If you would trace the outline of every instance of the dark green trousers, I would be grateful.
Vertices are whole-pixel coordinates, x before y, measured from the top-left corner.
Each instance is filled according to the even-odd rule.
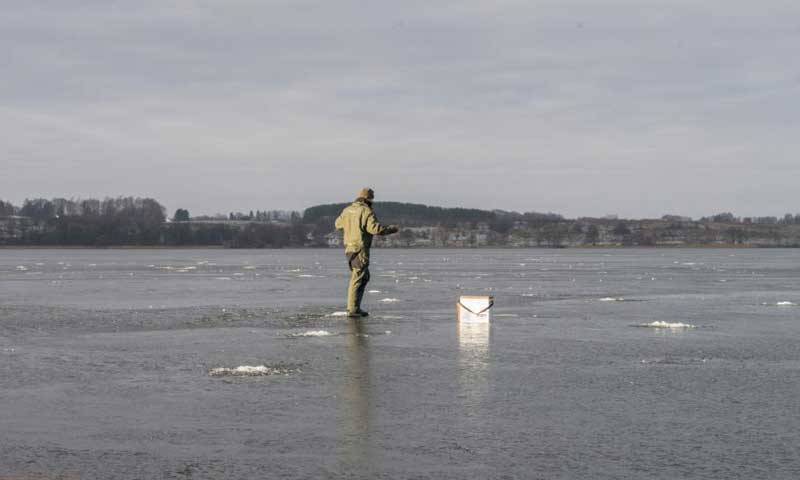
[[[370,280],[369,263],[369,256],[363,251],[347,254],[349,266],[351,274],[348,288],[347,301],[347,311],[351,313],[360,309],[362,300],[367,284]]]

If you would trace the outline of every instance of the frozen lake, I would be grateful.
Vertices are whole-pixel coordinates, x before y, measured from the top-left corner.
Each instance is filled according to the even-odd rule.
[[[800,261],[800,250],[666,249],[572,250],[374,250],[365,307],[373,315],[361,322],[341,317],[348,273],[343,253],[338,250],[0,250],[0,478],[12,476],[103,478],[351,478],[740,479],[800,477]],[[494,321],[491,328],[461,328],[456,324],[455,303],[459,295],[494,295]],[[264,365],[263,376],[209,375],[212,369]]]

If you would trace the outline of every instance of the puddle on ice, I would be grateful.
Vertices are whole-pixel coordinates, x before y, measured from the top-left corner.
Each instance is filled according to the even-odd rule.
[[[333,312],[326,315],[326,316],[331,317],[344,317],[348,315],[348,312],[346,311],[336,311],[338,312]]]
[[[399,302],[400,300],[396,298],[386,298],[379,300],[384,303],[392,303]]]
[[[372,294],[376,294],[383,293],[379,290],[369,290],[368,293]]]
[[[777,306],[781,307],[794,306],[798,306],[798,304],[793,302],[787,301],[778,301],[780,302],[772,303],[762,303],[763,306]]]
[[[605,298],[600,298],[599,301],[604,302],[622,302],[626,300],[622,297],[603,297]]]

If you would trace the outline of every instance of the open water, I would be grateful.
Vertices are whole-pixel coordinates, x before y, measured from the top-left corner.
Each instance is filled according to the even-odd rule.
[[[622,249],[618,250],[375,250],[366,307],[373,315],[361,322],[341,317],[348,271],[342,251],[328,250],[0,250],[0,479],[330,478],[755,479],[800,478],[800,298],[800,250]],[[458,328],[454,303],[461,294],[494,295],[495,315],[491,328]]]

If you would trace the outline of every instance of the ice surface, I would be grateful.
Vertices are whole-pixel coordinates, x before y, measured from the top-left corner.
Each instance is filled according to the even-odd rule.
[[[281,478],[463,478],[468,471],[473,477],[542,478],[683,478],[690,471],[703,478],[796,478],[797,454],[785,445],[799,444],[800,432],[786,414],[800,394],[800,383],[790,381],[800,356],[797,346],[800,306],[777,306],[779,300],[800,304],[800,249],[751,249],[728,259],[729,250],[704,249],[618,250],[425,250],[385,249],[376,251],[376,269],[404,260],[396,288],[392,279],[376,278],[370,318],[348,321],[342,306],[348,272],[339,250],[36,250],[3,250],[0,264],[0,366],[6,367],[0,385],[5,399],[2,420],[2,473],[33,476],[77,471],[85,478],[253,478],[268,471]],[[502,313],[492,326],[454,322],[454,297],[494,286]],[[146,265],[182,267],[202,259],[219,266],[196,266],[207,274],[166,272]],[[303,273],[328,276],[327,280],[304,281],[285,270],[303,266]],[[333,336],[286,338],[287,334],[327,329]],[[727,267],[730,281],[722,284],[710,266]],[[601,297],[625,297],[625,305],[598,304]],[[671,262],[705,262],[701,273]],[[522,279],[521,261],[537,269]],[[391,292],[403,305],[381,303]],[[474,280],[476,272],[494,273],[491,279]],[[72,261],[73,269],[61,271],[59,260]],[[409,274],[421,277],[415,285],[405,281]],[[280,374],[280,365],[300,373]],[[543,261],[524,260],[536,252]],[[696,329],[677,326],[696,321]]]

